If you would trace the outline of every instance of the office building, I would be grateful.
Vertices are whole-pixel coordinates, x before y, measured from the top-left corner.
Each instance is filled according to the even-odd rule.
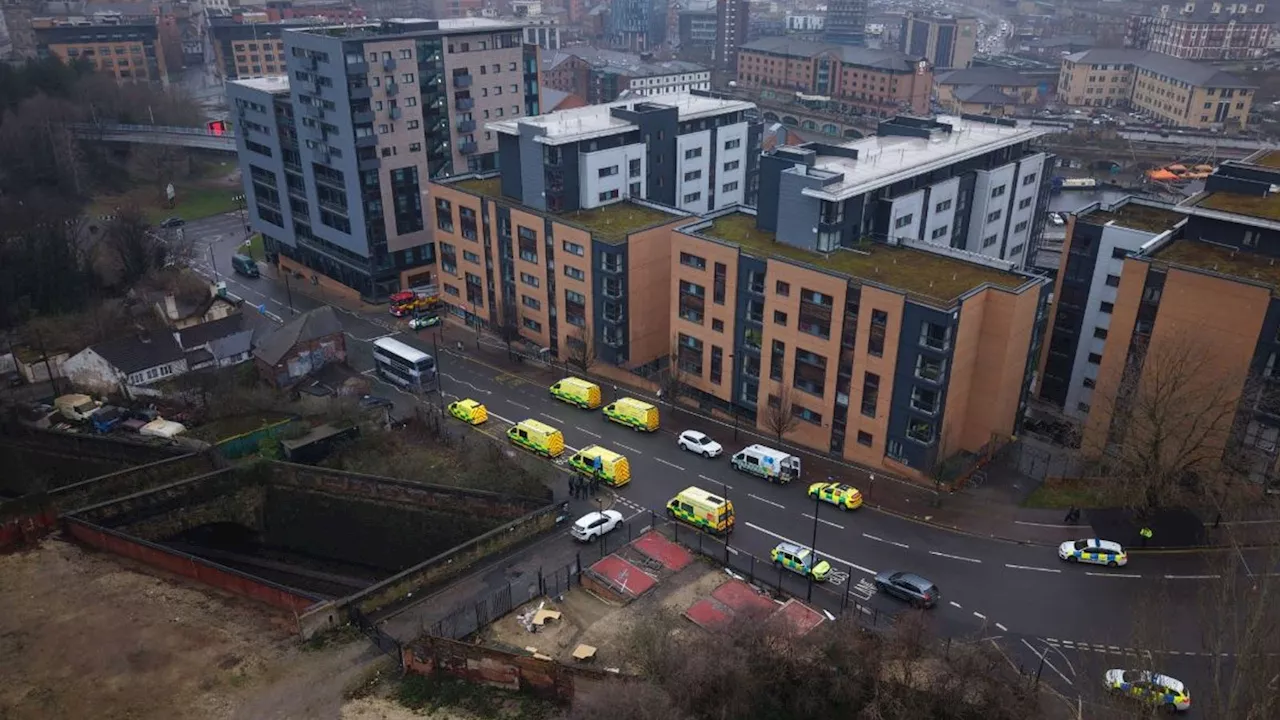
[[[579,167],[579,176],[595,181],[601,172],[580,152],[590,133],[586,123],[566,139],[580,146],[577,160],[534,141],[537,131],[562,132],[526,119],[510,142],[531,148],[518,176],[459,178],[432,184],[444,297],[459,315],[475,314],[488,323],[510,327],[531,344],[562,360],[594,350],[593,374],[655,378],[667,367],[686,395],[768,433],[772,414],[796,418],[785,439],[847,460],[908,475],[925,476],[942,459],[1004,442],[1017,432],[1032,383],[1049,296],[1048,281],[1013,270],[1009,263],[926,243],[857,238],[824,252],[801,222],[766,221],[739,205],[700,216],[624,195],[606,205],[552,211],[531,206],[562,168]],[[700,97],[676,118],[656,100],[609,108],[610,126],[636,126],[625,132],[640,142],[649,118],[672,129],[693,121],[714,101]],[[629,173],[630,151],[600,143],[619,173]],[[650,147],[642,161],[641,178],[657,165]],[[762,202],[773,208],[797,201],[789,195]],[[785,181],[771,188],[776,193],[795,186]],[[590,193],[572,191],[570,196],[592,200]],[[806,194],[803,204],[822,202]],[[719,141],[702,144],[720,150]]]
[[[608,8],[606,35],[607,40],[613,47],[632,52],[651,52],[662,47],[667,41],[668,12],[669,4],[660,0],[610,0]]]
[[[977,18],[965,17],[930,15],[908,11],[904,14],[900,35],[900,49],[909,55],[926,58],[936,69],[960,69],[969,67],[976,52],[978,28]]]
[[[1215,67],[1145,50],[1095,49],[1063,57],[1058,84],[1058,99],[1066,105],[1127,108],[1149,116],[1159,122],[1182,127],[1201,129],[1246,128],[1256,86]]]
[[[710,65],[713,61],[717,46],[717,34],[718,18],[716,10],[686,10],[679,11],[678,22],[679,56],[682,60]]]
[[[282,75],[287,72],[283,35],[286,30],[304,28],[318,24],[304,19],[272,22],[243,22],[243,16],[234,17],[228,16],[211,18],[209,31],[214,52],[215,71],[227,80],[267,77]]]
[[[767,37],[744,44],[739,49],[737,81],[743,88],[780,90],[789,93],[799,92],[829,98],[841,112],[890,116],[902,113],[929,115],[933,84],[933,70],[923,58],[912,58],[897,50],[863,48],[812,42],[782,37]]]
[[[1012,116],[1016,114],[1027,114],[1046,99],[1041,92],[1040,81],[1009,69],[1000,67],[976,67],[942,72],[935,76],[936,103],[947,112],[954,114],[972,114],[996,116]]]
[[[788,34],[797,34],[808,35],[822,32],[825,26],[826,15],[788,13],[785,18],[785,26]]]
[[[587,47],[577,47],[554,53],[543,53],[543,81],[548,87],[581,97],[589,104],[608,103],[620,98],[625,91],[632,96],[645,96],[706,90],[711,89],[711,70],[705,66],[685,61],[654,61],[642,55]]]
[[[1274,484],[1280,426],[1272,388],[1280,349],[1280,301],[1276,301],[1280,280],[1280,197],[1273,191],[1280,183],[1280,152],[1262,151],[1243,161],[1226,161],[1207,181],[1203,191],[1169,208],[1129,202],[1113,208],[1088,207],[1069,222],[1051,341],[1046,352],[1044,397],[1063,404],[1068,414],[1083,421],[1083,448],[1095,452],[1124,442],[1126,434],[1145,421],[1127,412],[1136,392],[1147,392],[1154,382],[1177,386],[1181,405],[1168,411],[1171,421],[1189,417],[1204,422],[1196,444],[1230,455],[1235,467],[1244,467],[1253,479]],[[1215,398],[1240,402],[1232,413],[1191,405]],[[1137,249],[1123,253],[1120,249],[1145,239]]]
[[[430,178],[497,167],[498,139],[476,125],[482,121],[538,114],[537,47],[523,44],[522,25],[481,19],[436,21],[409,19],[357,25],[317,27],[283,33],[288,75],[227,83],[252,226],[263,235],[266,252],[284,270],[297,270],[317,282],[374,302],[400,289],[432,284],[435,258],[430,229],[423,222],[424,193]]]
[[[1270,53],[1269,42],[1280,4],[1272,0],[1265,2],[1207,2],[1203,0],[1192,0],[1182,3],[1155,4],[1128,17],[1124,37],[1126,47],[1162,53],[1189,60],[1215,61],[1260,59]]]
[[[718,71],[729,76],[736,72],[738,65],[738,50],[747,40],[750,17],[750,6],[748,0],[717,0],[716,9],[717,22],[716,39],[716,48],[713,60]]]
[[[166,84],[168,80],[163,46],[156,19],[148,17],[124,17],[117,13],[80,17],[32,18],[31,23],[37,46],[37,55],[41,57],[56,56],[69,63],[78,60],[88,61],[97,71],[107,73],[122,82],[146,82]]]
[[[827,43],[859,47],[866,46],[867,0],[829,0],[827,7],[824,38]]]

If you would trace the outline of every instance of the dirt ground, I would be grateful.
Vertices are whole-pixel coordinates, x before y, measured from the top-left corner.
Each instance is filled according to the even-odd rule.
[[[67,542],[49,539],[33,550],[0,557],[0,718],[7,720],[42,720],[98,718],[105,720],[169,720],[173,718],[266,720],[304,718],[369,720],[413,717],[370,706],[374,698],[346,703],[345,696],[378,669],[384,658],[357,634],[319,650],[305,650],[289,629],[289,618],[267,607],[176,578],[171,578],[112,556],[92,553]]]

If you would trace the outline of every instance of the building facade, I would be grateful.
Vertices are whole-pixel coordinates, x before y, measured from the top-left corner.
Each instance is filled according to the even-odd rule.
[[[1047,99],[1041,94],[1040,82],[1008,69],[995,67],[977,67],[943,72],[936,76],[935,84],[937,104],[947,112],[955,114],[974,114],[996,116],[1011,116],[1020,111],[1025,112]]]
[[[824,38],[827,43],[860,47],[866,46],[867,0],[829,0],[827,7]]]
[[[1180,5],[1176,3],[1153,6],[1145,11],[1129,15],[1125,29],[1125,43],[1127,47],[1157,52],[1189,60],[1242,60],[1263,58],[1268,52],[1271,33],[1277,15],[1275,2],[1207,2],[1203,0],[1191,0]]]
[[[977,18],[970,17],[927,15],[909,11],[904,14],[900,35],[900,49],[908,55],[925,58],[935,67],[941,69],[960,69],[969,67],[976,52],[978,28]]]
[[[746,42],[750,19],[750,5],[748,0],[716,0],[716,45],[713,59],[716,69],[723,74],[730,75],[736,72],[739,48]]]
[[[566,50],[543,56],[543,81],[547,87],[584,98],[588,104],[611,103],[628,90],[632,96],[646,96],[711,89],[711,71],[707,67],[684,61],[651,61],[641,55],[585,47]]]
[[[632,52],[651,52],[662,47],[667,42],[668,16],[669,4],[660,0],[610,0],[606,33],[607,40],[613,47]]]
[[[683,10],[678,14],[679,57],[683,60],[711,65],[717,46],[717,14],[715,10]]]
[[[866,113],[889,116],[901,113],[929,115],[933,84],[933,70],[923,58],[913,58],[895,50],[881,50],[811,42],[780,37],[769,37],[747,43],[739,48],[737,81],[742,87],[757,89],[777,89],[790,93],[797,91],[830,99],[838,103],[842,112]]]
[[[288,76],[229,82],[228,95],[237,129],[237,144],[252,229],[262,233],[268,258],[317,282],[374,302],[400,289],[432,284],[435,255],[430,230],[423,221],[424,195],[429,178],[496,168],[498,139],[477,127],[478,122],[538,113],[537,47],[524,45],[520,25],[477,19],[435,21],[409,20],[289,31],[284,35]]]
[[[215,71],[225,80],[279,76],[287,72],[283,35],[286,30],[305,28],[315,23],[297,20],[261,23],[247,23],[236,17],[218,17],[210,20],[210,33],[214,53]]]
[[[31,22],[37,46],[37,56],[56,56],[69,63],[79,60],[91,63],[97,71],[107,73],[122,82],[146,82],[167,84],[168,78],[164,50],[156,19],[144,17],[96,16],[86,17],[33,18]]]
[[[1212,66],[1144,50],[1095,49],[1067,56],[1063,59],[1058,82],[1058,99],[1067,105],[1127,108],[1148,115],[1159,122],[1182,127],[1202,129],[1246,128],[1256,86]]]

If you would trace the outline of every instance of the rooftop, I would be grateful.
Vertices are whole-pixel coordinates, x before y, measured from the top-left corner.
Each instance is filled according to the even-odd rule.
[[[709,72],[709,68],[695,63],[678,60],[655,61],[644,59],[641,55],[586,46],[577,46],[545,54],[543,62],[544,69],[552,69],[572,58],[576,57],[601,70],[616,72],[633,77],[652,77],[679,74]]]
[[[755,41],[746,43],[740,46],[741,50],[766,53],[781,56],[813,58],[823,54],[829,54],[839,57],[843,63],[879,70],[902,73],[914,73],[921,58],[910,56],[896,49],[879,49],[797,40],[786,36],[762,37]]]
[[[1259,165],[1264,167],[1271,168],[1280,169],[1280,150],[1271,150],[1253,160],[1253,164]]]
[[[1199,199],[1188,203],[1199,208],[1237,214],[1275,222],[1280,220],[1280,193],[1270,193],[1264,196],[1257,196],[1223,192],[1209,192]]]
[[[681,121],[753,109],[753,103],[738,100],[720,99],[686,93],[670,93],[573,108],[536,116],[497,121],[486,124],[486,128],[511,135],[518,135],[520,126],[534,126],[544,130],[538,141],[547,144],[563,144],[638,129],[637,125],[612,115],[613,108],[629,109],[642,105],[676,107]]]
[[[1153,253],[1153,259],[1177,264],[1252,281],[1265,283],[1273,286],[1280,286],[1280,266],[1273,264],[1272,259],[1261,255],[1207,242],[1197,241],[1183,238],[1174,241]]]
[[[1108,209],[1098,209],[1078,217],[1078,221],[1085,221],[1093,224],[1104,225],[1111,223],[1121,227],[1158,234],[1167,231],[1183,220],[1186,216],[1171,209],[1166,209],[1140,203],[1128,202],[1115,204]]]
[[[276,94],[288,93],[290,89],[290,78],[286,75],[279,76],[271,76],[256,78],[249,78],[239,79],[231,81],[232,84],[243,86],[254,90]]]
[[[625,240],[629,234],[678,219],[681,215],[656,208],[627,201],[622,201],[591,209],[560,213],[539,210],[530,208],[530,211],[551,217],[572,225],[578,226],[590,232],[595,238],[604,242],[619,243]],[[508,204],[520,205],[517,200],[503,196],[499,176],[483,178],[469,178],[450,183],[451,186],[473,194],[489,197]]]
[[[1134,49],[1107,48],[1103,49],[1092,49],[1066,56],[1065,60],[1073,63],[1096,64],[1128,64],[1158,75],[1182,81],[1198,87],[1252,88],[1256,86],[1234,75],[1220,70],[1212,65],[1202,64],[1156,52]]]
[[[1011,69],[1002,67],[975,67],[949,71],[937,76],[937,83],[941,85],[977,85],[1007,87],[1019,87],[1036,86],[1038,81],[1029,78]]]
[[[1008,126],[939,115],[937,122],[952,126],[951,134],[938,134],[930,138],[899,136],[873,136],[842,144],[838,147],[856,150],[857,158],[818,154],[813,169],[843,175],[843,181],[818,189],[806,189],[803,194],[837,202],[916,175],[954,164],[1004,147],[1031,140],[1046,134],[1044,129],[1028,125]]]
[[[756,228],[756,217],[743,213],[732,213],[714,219],[710,227],[700,231],[704,235],[737,244],[751,254],[762,256],[780,256],[860,279],[899,289],[909,294],[937,302],[952,303],[961,295],[985,283],[1013,290],[1026,283],[1028,277],[921,250],[870,243],[856,250],[845,249],[826,254],[812,252],[778,242],[774,233]]]
[[[387,18],[377,21],[372,21],[355,24],[330,25],[294,30],[311,34],[346,39],[380,38],[456,34],[502,30],[516,30],[525,27],[526,23],[485,18],[455,18],[447,19],[407,18]]]

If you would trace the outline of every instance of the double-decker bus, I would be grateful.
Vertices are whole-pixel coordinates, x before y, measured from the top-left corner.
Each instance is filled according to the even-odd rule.
[[[434,388],[436,381],[436,363],[433,357],[402,342],[389,338],[381,338],[374,341],[373,355],[377,374],[381,378],[405,388],[419,392]]]

